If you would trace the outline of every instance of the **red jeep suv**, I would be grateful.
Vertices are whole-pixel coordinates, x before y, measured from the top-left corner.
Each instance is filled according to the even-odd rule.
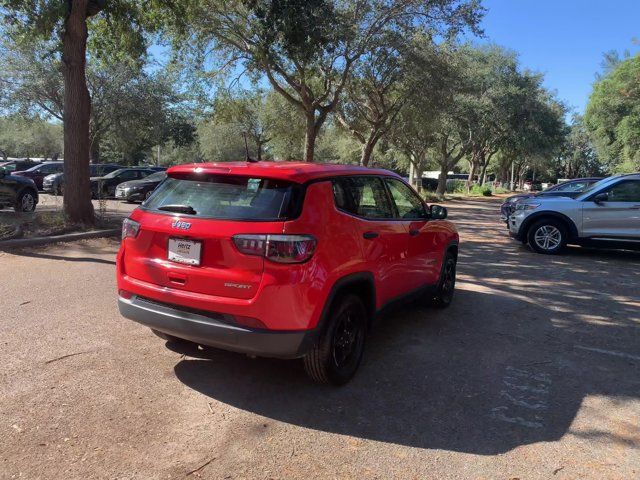
[[[117,280],[121,315],[147,326],[167,341],[183,340],[257,356],[304,359],[306,371],[316,381],[343,385],[353,376],[361,362],[366,336],[371,323],[386,307],[407,299],[422,299],[443,307],[452,302],[459,238],[454,226],[446,219],[446,208],[434,205],[429,208],[399,176],[388,171],[351,166],[284,162],[242,162],[183,165],[168,169],[168,176],[147,200],[124,221],[121,247],[117,257]]]

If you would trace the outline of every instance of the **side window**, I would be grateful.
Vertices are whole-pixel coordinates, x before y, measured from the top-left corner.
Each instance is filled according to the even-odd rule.
[[[101,166],[97,167],[97,172],[98,176],[104,176],[120,168],[122,168],[118,166]]]
[[[118,175],[118,180],[122,182],[133,180],[139,178],[137,172],[132,170],[127,170]]]
[[[423,219],[427,218],[426,210],[422,201],[410,188],[399,180],[387,178],[385,181],[390,191],[398,212],[399,218],[406,219]]]
[[[590,184],[587,182],[574,182],[563,186],[562,187],[557,189],[557,191],[568,192],[578,192],[584,190]]]
[[[381,179],[377,177],[361,176],[363,177],[347,177],[338,179],[333,182],[334,197],[337,208],[362,217],[370,219],[384,219],[393,218],[394,215]]]
[[[610,188],[608,192],[608,201],[613,202],[629,202],[640,203],[640,181],[634,180],[624,181],[617,184]]]

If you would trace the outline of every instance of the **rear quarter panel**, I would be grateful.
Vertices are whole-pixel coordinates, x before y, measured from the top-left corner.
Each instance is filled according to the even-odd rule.
[[[281,266],[267,261],[265,265],[265,283],[271,275],[274,282],[281,284],[290,283],[295,286],[290,297],[283,294],[277,307],[284,309],[294,309],[296,316],[302,319],[310,319],[310,324],[299,328],[314,328],[318,324],[324,305],[328,298],[334,284],[341,278],[352,273],[364,271],[362,252],[353,223],[354,219],[338,211],[334,203],[332,185],[329,180],[309,184],[306,191],[303,209],[299,218],[285,223],[284,234],[312,234],[318,241],[317,249],[311,260],[294,268],[290,266]]]

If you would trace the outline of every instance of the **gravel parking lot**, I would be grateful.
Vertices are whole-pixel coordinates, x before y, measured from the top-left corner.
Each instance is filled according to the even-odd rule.
[[[120,216],[126,216],[138,206],[138,204],[129,203],[118,200],[107,199],[104,202],[105,213],[109,215]],[[63,210],[63,197],[61,196],[40,193],[39,198],[39,203],[37,207],[37,211],[44,211]],[[94,211],[99,214],[101,207],[100,202],[97,200],[93,200]]]
[[[460,227],[462,239],[457,296],[449,310],[410,307],[390,315],[372,333],[361,370],[352,383],[340,389],[315,385],[307,379],[300,363],[260,359],[215,350],[181,350],[158,339],[146,328],[120,318],[115,301],[114,257],[118,244],[113,241],[93,241],[15,253],[0,253],[0,295],[3,307],[0,323],[0,478],[385,478],[598,479],[640,478],[640,253],[571,249],[561,257],[541,256],[510,240],[498,217],[496,200],[450,201],[450,218]]]

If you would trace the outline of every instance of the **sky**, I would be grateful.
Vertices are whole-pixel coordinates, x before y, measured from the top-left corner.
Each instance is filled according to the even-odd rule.
[[[632,54],[640,52],[640,44],[634,42],[634,38],[640,40],[640,0],[482,0],[487,12],[482,25],[486,37],[480,41],[496,43],[514,50],[519,54],[522,66],[545,74],[545,86],[557,92],[558,97],[579,113],[584,112],[596,73],[600,71],[604,52],[612,50],[622,51],[629,50]]]
[[[600,72],[604,53],[613,50],[623,53],[626,49],[632,54],[640,53],[640,0],[481,0],[487,11],[481,26],[484,31],[484,37],[473,41],[499,44],[518,53],[522,67],[544,74],[546,87],[557,93],[558,98],[574,110],[568,112],[567,119],[570,120],[573,113],[584,113],[596,74]],[[167,49],[155,45],[150,51],[159,61],[166,53]]]

